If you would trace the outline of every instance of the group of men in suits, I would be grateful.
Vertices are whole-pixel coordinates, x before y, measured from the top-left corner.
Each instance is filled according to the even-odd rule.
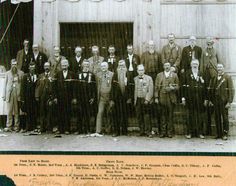
[[[88,133],[93,131],[91,127],[91,118],[95,118],[96,127],[93,136],[101,136],[111,128],[114,136],[121,135],[127,135],[128,120],[131,105],[134,105],[141,136],[146,135],[152,138],[153,134],[150,118],[156,116],[159,122],[160,137],[172,137],[174,133],[173,118],[175,105],[179,102],[188,108],[188,117],[186,139],[190,139],[193,135],[204,139],[203,125],[204,121],[204,113],[208,112],[208,126],[211,121],[212,110],[216,111],[215,116],[217,133],[216,137],[226,139],[228,134],[228,109],[233,100],[234,90],[231,77],[224,72],[224,65],[220,62],[216,51],[213,45],[215,41],[211,38],[207,38],[207,47],[204,51],[196,44],[196,36],[189,37],[189,45],[183,48],[176,44],[174,34],[168,34],[168,44],[163,47],[160,55],[155,49],[154,41],[149,41],[147,50],[142,54],[141,58],[135,53],[132,45],[127,45],[127,55],[120,58],[115,55],[115,45],[109,45],[107,58],[100,56],[98,46],[92,46],[92,57],[84,59],[82,48],[78,46],[75,49],[75,55],[68,60],[60,54],[60,47],[54,47],[54,54],[47,59],[46,55],[39,51],[39,46],[34,44],[30,53],[28,40],[24,40],[24,49],[18,52],[17,59],[11,61],[11,70],[7,72],[6,85],[6,99],[8,103],[8,115],[6,131],[12,131],[12,116],[14,110],[15,120],[14,128],[19,132],[19,107],[27,114],[26,130],[35,130],[39,121],[39,131],[43,132],[57,128],[55,132],[68,134],[73,131],[70,120],[72,116],[77,118],[74,133]],[[103,122],[105,113],[108,117],[107,122]]]

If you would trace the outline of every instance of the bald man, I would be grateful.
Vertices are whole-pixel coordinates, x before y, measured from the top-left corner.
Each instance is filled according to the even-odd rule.
[[[58,128],[60,133],[64,133],[67,135],[70,133],[71,129],[70,123],[71,105],[73,101],[74,97],[74,88],[71,80],[73,80],[75,76],[73,72],[68,70],[69,66],[69,63],[67,59],[62,59],[61,62],[61,71],[59,71],[56,75],[57,86],[56,87],[56,93],[58,101],[58,107],[59,115],[58,113],[59,119],[59,123],[58,121],[59,126]]]

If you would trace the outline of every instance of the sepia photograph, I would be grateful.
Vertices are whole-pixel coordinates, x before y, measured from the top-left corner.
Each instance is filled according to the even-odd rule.
[[[0,186],[126,186],[235,186],[236,162],[236,44],[236,0],[0,0]]]
[[[236,71],[236,49],[235,44],[236,34],[236,1],[232,0],[33,0],[1,0],[0,7],[0,138],[0,152],[26,151],[89,152],[210,152],[214,153],[227,152],[232,153],[236,151],[236,110],[235,93]]]

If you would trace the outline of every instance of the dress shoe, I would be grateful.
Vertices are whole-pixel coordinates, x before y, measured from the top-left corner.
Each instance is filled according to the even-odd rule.
[[[186,139],[191,139],[191,134],[187,135],[185,135]]]
[[[139,136],[145,136],[145,133],[140,133]]]
[[[223,140],[227,140],[228,138],[228,137],[224,135],[222,138]]]
[[[149,138],[153,138],[153,135],[151,134],[148,135]]]
[[[15,127],[14,130],[16,133],[20,132],[20,129],[17,127]]]
[[[73,135],[78,135],[80,133],[77,131],[73,133],[75,134]]]
[[[26,130],[22,129],[21,128],[20,133],[26,133]]]
[[[119,136],[119,135],[115,133],[116,134],[112,134],[112,137],[116,137]]]
[[[2,130],[5,132],[12,132],[12,129],[8,127],[7,127]]]
[[[172,138],[173,136],[170,134],[168,134],[168,138]]]
[[[70,133],[67,131],[65,131],[65,135],[69,135]]]
[[[216,136],[215,135],[214,139],[220,139],[222,137]]]
[[[164,138],[165,136],[165,134],[161,134],[160,137],[160,138]]]
[[[199,135],[200,140],[201,139],[205,139],[205,136],[201,134],[202,135]]]

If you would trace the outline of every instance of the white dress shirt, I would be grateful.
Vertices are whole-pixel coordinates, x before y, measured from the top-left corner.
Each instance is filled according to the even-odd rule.
[[[129,62],[130,66],[129,64],[129,69],[127,70],[131,71],[134,71],[133,64],[132,65],[133,53],[132,55],[128,54]]]

